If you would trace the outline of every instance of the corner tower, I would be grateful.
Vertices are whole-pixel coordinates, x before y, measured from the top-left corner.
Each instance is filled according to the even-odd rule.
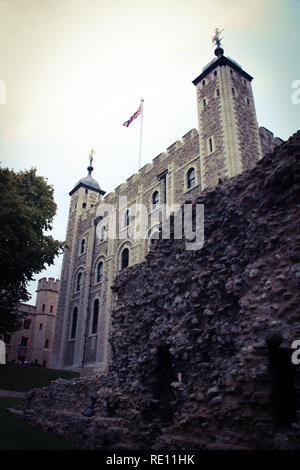
[[[83,279],[88,269],[88,265],[87,258],[91,249],[90,218],[90,212],[96,211],[97,204],[101,201],[105,191],[101,190],[99,183],[92,177],[93,165],[92,167],[94,151],[92,150],[89,157],[90,163],[87,169],[88,173],[86,177],[80,179],[69,193],[71,197],[67,228],[66,239],[67,248],[64,254],[61,273],[60,287],[57,308],[55,327],[55,332],[51,356],[51,368],[67,368],[68,364],[68,357],[73,355],[75,351],[69,352],[70,348],[74,347],[74,342],[70,342],[70,331],[72,319],[72,304],[74,297],[76,277],[78,273],[78,266],[82,268]]]
[[[227,177],[232,177],[254,166],[256,161],[262,157],[260,140],[253,95],[251,82],[253,78],[234,60],[224,56],[224,51],[221,45],[220,33],[217,29],[213,41],[216,46],[215,53],[216,57],[203,68],[202,72],[193,82],[197,90],[197,100],[200,146],[200,162],[202,178],[202,189],[215,186],[220,178]]]

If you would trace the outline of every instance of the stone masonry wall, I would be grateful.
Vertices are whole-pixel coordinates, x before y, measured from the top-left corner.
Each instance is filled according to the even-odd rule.
[[[300,251],[299,217],[300,213],[300,130],[293,137],[258,162],[253,169],[219,184],[214,190],[205,192],[191,201],[196,211],[196,204],[205,204],[205,240],[202,249],[187,252],[184,240],[156,240],[144,263],[123,270],[116,279],[113,288],[115,298],[110,339],[112,354],[109,373],[105,376],[92,376],[71,381],[55,381],[50,387],[29,392],[20,407],[13,412],[46,430],[50,430],[88,449],[300,449],[300,370],[291,360],[293,341],[300,339],[299,309]],[[85,406],[91,406],[94,414],[90,417],[82,416]]]

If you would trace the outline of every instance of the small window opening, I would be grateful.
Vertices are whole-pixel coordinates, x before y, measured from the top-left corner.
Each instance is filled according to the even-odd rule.
[[[126,210],[124,214],[124,227],[128,227],[129,225],[129,210]]]
[[[217,71],[214,71],[214,76],[217,76]]]
[[[203,104],[205,108],[207,104],[206,99],[203,99]]]
[[[203,87],[204,86],[205,86],[206,83],[204,79],[202,82]]]
[[[187,187],[188,189],[194,186],[196,181],[195,178],[195,170],[194,168],[190,168],[187,173]]]
[[[45,304],[43,304],[42,307],[42,312],[45,312]]]
[[[106,238],[106,227],[104,226],[101,227],[100,236],[100,240],[101,242],[105,240]]]
[[[76,292],[79,292],[81,288],[82,275],[81,271],[80,273],[78,273],[77,277],[76,288]]]
[[[152,208],[154,209],[158,207],[159,201],[159,195],[158,191],[155,191],[152,196]]]
[[[71,339],[74,339],[76,335],[77,324],[78,312],[78,308],[74,306],[72,318],[71,335]]]
[[[216,91],[217,96],[220,96],[220,91],[218,87]]]
[[[209,151],[212,152],[213,152],[213,145],[212,138],[209,138]]]
[[[84,238],[81,242],[80,252],[81,254],[84,253],[85,249],[85,240]]]
[[[30,320],[24,320],[23,329],[30,329],[30,322],[31,324]]]
[[[26,337],[22,337],[21,340],[21,346],[26,347],[27,347],[28,342],[28,338]]]
[[[121,269],[124,269],[129,266],[129,252],[128,248],[126,248],[122,251],[121,260]]]
[[[92,334],[96,334],[97,332],[98,325],[99,307],[99,301],[97,298],[94,302],[93,308],[93,312],[92,329]]]
[[[103,273],[103,263],[101,262],[99,262],[97,267],[97,271],[96,282],[100,282],[102,281]]]
[[[232,95],[235,96],[235,90],[232,86]]]
[[[82,208],[86,208],[86,203],[82,203]]]

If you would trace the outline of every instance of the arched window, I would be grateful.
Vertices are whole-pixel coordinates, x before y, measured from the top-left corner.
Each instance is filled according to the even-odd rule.
[[[48,349],[49,347],[49,339],[46,339],[45,344],[45,348]]]
[[[129,250],[130,249],[126,248],[122,251],[121,258],[121,269],[124,269],[129,266]]]
[[[155,191],[152,196],[152,208],[155,209],[158,207],[159,201],[159,195],[158,191]]]
[[[126,210],[124,214],[124,227],[128,227],[129,225],[129,210]]]
[[[100,241],[104,241],[106,238],[106,227],[104,226],[101,227],[100,236]]]
[[[98,333],[97,332],[98,325],[99,307],[99,301],[97,298],[94,302],[93,307],[93,316],[92,325],[92,329],[91,333],[94,334]]]
[[[77,325],[78,313],[78,308],[74,306],[72,318],[71,333],[70,338],[73,339],[75,338],[76,334]]]
[[[85,249],[85,239],[82,239],[80,249],[80,254],[84,253]]]
[[[187,188],[190,188],[194,186],[195,184],[195,170],[194,168],[190,168],[187,173]]]
[[[76,283],[76,292],[79,292],[81,288],[82,276],[82,272],[79,272],[77,276]]]
[[[97,266],[96,278],[96,282],[100,282],[102,281],[103,271],[103,263],[101,262],[99,262]]]

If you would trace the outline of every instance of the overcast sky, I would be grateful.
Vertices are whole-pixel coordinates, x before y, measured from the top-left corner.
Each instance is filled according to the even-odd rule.
[[[293,82],[300,79],[299,53],[300,33],[300,0],[294,0],[138,0],[0,0],[0,164],[18,171],[33,167],[53,185],[58,209],[52,234],[56,238],[64,241],[69,207],[69,192],[80,178],[87,175],[88,158],[91,148],[95,149],[94,176],[99,182],[102,189],[108,193],[137,171],[140,127],[140,117],[127,128],[121,125],[138,109],[142,96],[144,103],[142,167],[197,125],[196,91],[191,81],[200,74],[203,67],[214,57],[211,39],[217,26],[224,30],[223,47],[226,55],[234,59],[252,76],[258,123],[268,128],[277,136],[286,139],[300,128],[300,105],[292,102]],[[60,277],[61,259],[54,266],[37,275],[37,279],[44,276]],[[29,287],[34,296],[29,303],[35,303],[36,282]]]

